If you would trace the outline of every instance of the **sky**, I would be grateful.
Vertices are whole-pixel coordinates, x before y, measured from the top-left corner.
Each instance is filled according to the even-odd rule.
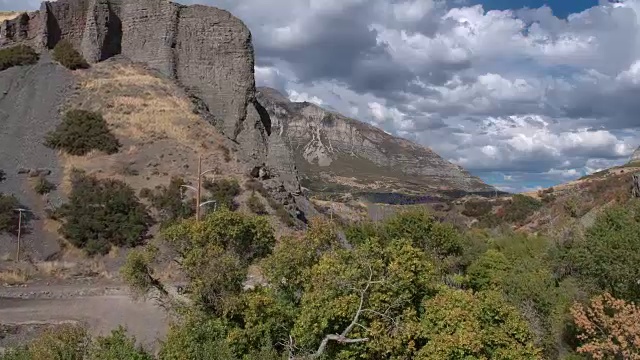
[[[601,169],[625,163],[640,142],[640,0],[609,1],[604,0],[293,0],[182,0],[181,3],[202,3],[226,9],[243,20],[252,31],[256,56],[256,80],[258,85],[275,87],[294,101],[310,101],[379,127],[392,134],[406,138],[431,148],[445,158],[464,167],[487,182],[507,191],[525,191],[568,181]],[[0,11],[37,7],[38,1],[0,0]]]

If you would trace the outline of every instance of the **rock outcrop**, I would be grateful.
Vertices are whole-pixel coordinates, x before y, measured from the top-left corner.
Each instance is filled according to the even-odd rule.
[[[267,185],[277,198],[284,201],[292,212],[299,211],[299,207],[311,208],[295,203],[307,201],[299,196],[300,191],[296,176],[279,139],[274,139],[271,154],[270,147],[271,122],[267,113],[255,99],[254,54],[251,33],[243,22],[228,12],[217,8],[199,5],[185,6],[165,0],[60,0],[53,2],[43,2],[39,11],[24,14],[0,24],[0,47],[25,43],[41,51],[53,48],[62,39],[68,40],[90,62],[98,62],[117,55],[122,55],[136,62],[144,63],[180,84],[193,97],[202,116],[216,126],[223,134],[238,145],[240,156],[248,171],[264,168],[261,173],[270,173]],[[274,156],[286,160],[274,161]]]
[[[425,193],[441,190],[455,190],[469,192],[493,191],[492,187],[484,183],[460,167],[445,160],[430,149],[400,138],[394,137],[375,127],[324,109],[311,103],[293,103],[274,89],[266,88],[258,88],[258,100],[267,110],[270,116],[274,134],[291,148],[295,164],[306,181],[304,185],[319,190],[340,186],[351,188],[359,188],[365,191],[390,191],[405,190],[411,192]]]
[[[640,147],[633,153],[629,161],[629,163],[640,163]]]

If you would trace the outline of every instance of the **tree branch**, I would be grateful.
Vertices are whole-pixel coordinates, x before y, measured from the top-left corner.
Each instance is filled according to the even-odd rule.
[[[352,331],[355,326],[363,326],[358,323],[359,318],[362,313],[366,295],[370,287],[374,282],[372,281],[373,271],[371,267],[369,266],[370,275],[366,285],[360,292],[360,299],[358,308],[351,322],[340,335],[334,334],[326,335],[315,353],[309,356],[310,359],[317,359],[323,354],[329,341],[335,341],[342,344],[346,344],[361,343],[369,341],[369,338],[357,338],[353,339],[346,336]]]

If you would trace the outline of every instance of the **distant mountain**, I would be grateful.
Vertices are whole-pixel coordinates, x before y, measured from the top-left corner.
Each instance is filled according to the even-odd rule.
[[[632,155],[630,159],[629,163],[633,163],[640,162],[640,147],[638,147],[638,148]]]
[[[272,131],[277,132],[292,149],[303,186],[313,191],[325,192],[340,191],[377,192],[399,192],[421,194],[445,191],[482,192],[495,190],[459,166],[448,162],[430,149],[407,140],[390,135],[378,128],[307,102],[292,102],[276,90],[264,87],[257,89],[257,98],[270,115]]]

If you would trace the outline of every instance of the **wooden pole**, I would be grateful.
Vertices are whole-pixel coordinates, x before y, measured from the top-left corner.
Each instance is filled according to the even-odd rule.
[[[18,232],[17,247],[16,258],[16,262],[19,262],[20,257],[21,237],[21,224],[22,214],[22,210],[18,210],[19,212],[19,223]]]
[[[200,204],[201,198],[202,176],[202,157],[200,154],[199,158],[198,169],[198,179],[196,201],[196,221],[200,221]]]

